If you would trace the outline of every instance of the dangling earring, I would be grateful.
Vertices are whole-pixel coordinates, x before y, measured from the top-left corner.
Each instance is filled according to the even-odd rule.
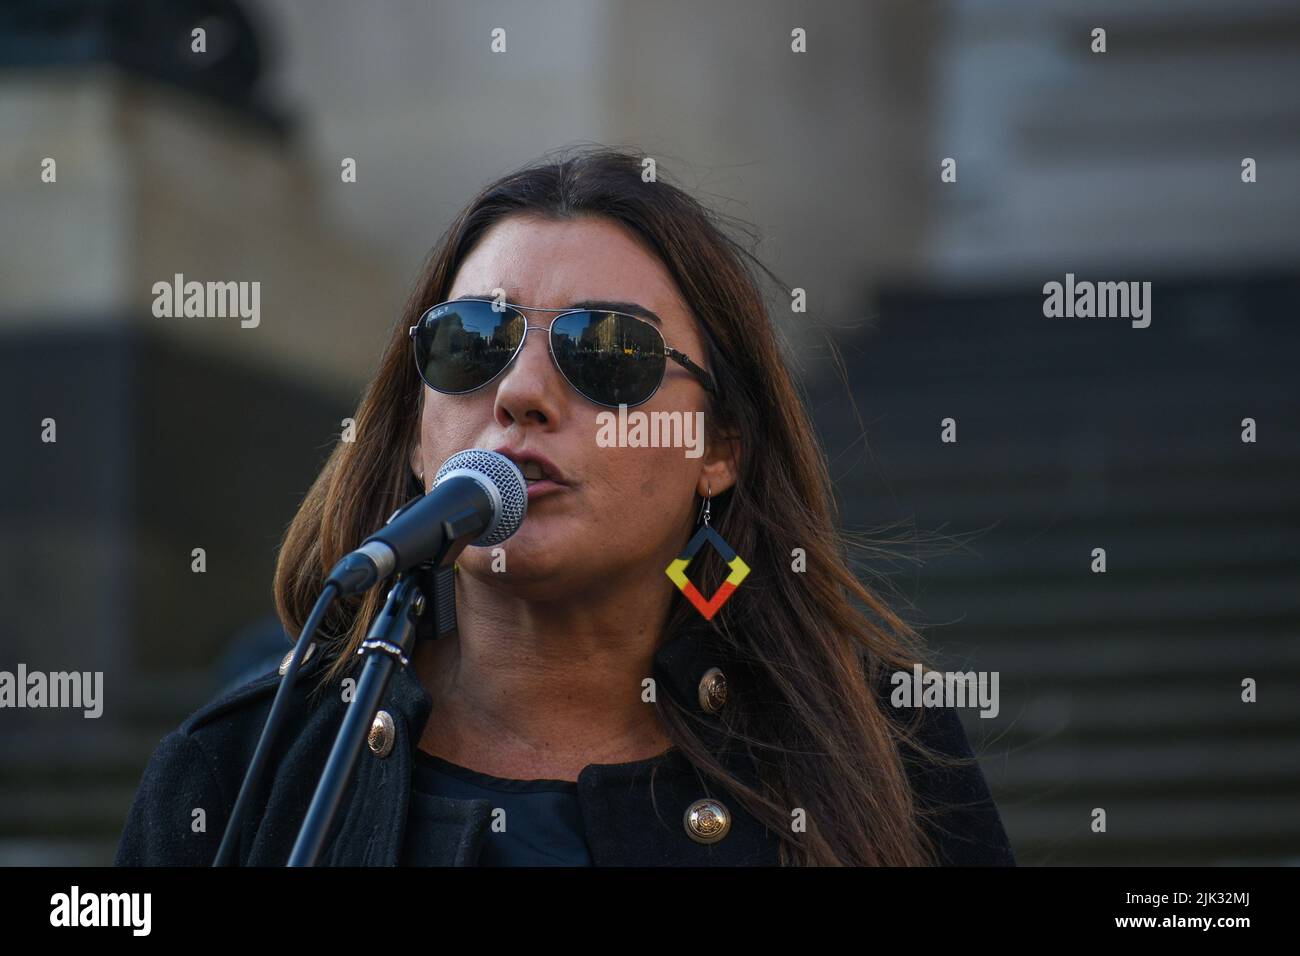
[[[680,556],[670,563],[665,573],[706,620],[710,620],[726,602],[749,573],[750,569],[729,544],[710,526],[711,508],[711,483],[700,511],[698,529]],[[711,599],[706,600],[686,575],[686,570],[690,562],[706,541],[716,549],[731,571],[727,578],[719,587]]]

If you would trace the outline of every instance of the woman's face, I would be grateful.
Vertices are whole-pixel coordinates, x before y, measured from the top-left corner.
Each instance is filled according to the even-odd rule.
[[[545,456],[564,478],[562,487],[531,498],[521,529],[503,543],[505,571],[493,570],[492,548],[468,547],[458,559],[462,573],[499,582],[524,599],[551,599],[614,586],[647,574],[672,587],[662,572],[681,549],[696,520],[696,494],[721,493],[733,482],[731,463],[705,442],[703,451],[679,447],[601,447],[601,412],[618,412],[590,402],[569,385],[551,359],[546,333],[530,331],[513,363],[488,386],[465,395],[446,395],[425,387],[420,440],[413,465],[424,474],[427,488],[440,465],[454,453],[474,447]],[[597,216],[559,222],[529,216],[512,216],[492,227],[461,265],[447,298],[491,297],[503,289],[507,303],[558,310],[586,300],[636,303],[658,315],[665,341],[708,370],[701,338],[684,302],[662,263],[617,223]],[[694,424],[706,407],[706,392],[691,374],[670,359],[662,386],[650,400],[628,412],[680,412]],[[555,314],[524,310],[530,326],[548,324]]]

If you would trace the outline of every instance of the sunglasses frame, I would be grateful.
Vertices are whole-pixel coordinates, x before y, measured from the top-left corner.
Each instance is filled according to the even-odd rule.
[[[608,403],[596,401],[578,389],[560,365],[553,347],[553,330],[555,322],[564,316],[579,313],[614,315],[633,320],[653,330],[663,345],[665,357],[671,359],[689,372],[711,394],[717,395],[716,385],[711,375],[682,352],[669,345],[658,326],[636,315],[612,310],[588,309],[549,309],[525,307],[507,302],[499,308],[496,300],[469,297],[450,300],[431,306],[422,313],[416,325],[410,326],[408,330],[418,374],[426,386],[442,394],[467,395],[489,385],[507,371],[521,352],[531,331],[546,331],[548,350],[554,365],[569,386],[585,400],[606,408],[635,407],[650,401],[662,386],[667,372],[666,364],[654,388],[647,397],[635,403]],[[525,327],[519,343],[512,355],[499,371],[480,385],[461,391],[448,391],[432,385],[424,377],[424,371],[415,352],[417,331],[430,313],[440,308],[461,302],[476,302],[491,305],[496,312],[514,311],[524,320]],[[525,311],[548,312],[556,313],[547,325],[530,325]]]

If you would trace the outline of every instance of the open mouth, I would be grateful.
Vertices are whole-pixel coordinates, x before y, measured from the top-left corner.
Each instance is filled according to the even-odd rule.
[[[555,481],[546,474],[539,463],[535,461],[526,461],[520,469],[528,485],[531,486],[539,482],[546,481]]]
[[[536,496],[558,492],[569,487],[569,483],[555,464],[549,461],[544,455],[513,449],[507,446],[501,446],[495,450],[514,463],[518,468],[525,481],[530,501]]]

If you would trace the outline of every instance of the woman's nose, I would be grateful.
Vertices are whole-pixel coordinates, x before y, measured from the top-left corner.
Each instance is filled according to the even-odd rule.
[[[523,345],[507,373],[526,369],[535,374],[546,371],[546,367],[551,365],[549,350],[549,336],[547,327],[531,324],[525,329]]]
[[[549,417],[556,409],[548,407],[556,402],[564,384],[550,356],[547,328],[529,323],[522,347],[500,381],[497,392],[497,402],[507,407],[513,417],[517,418],[531,410],[540,411]]]

